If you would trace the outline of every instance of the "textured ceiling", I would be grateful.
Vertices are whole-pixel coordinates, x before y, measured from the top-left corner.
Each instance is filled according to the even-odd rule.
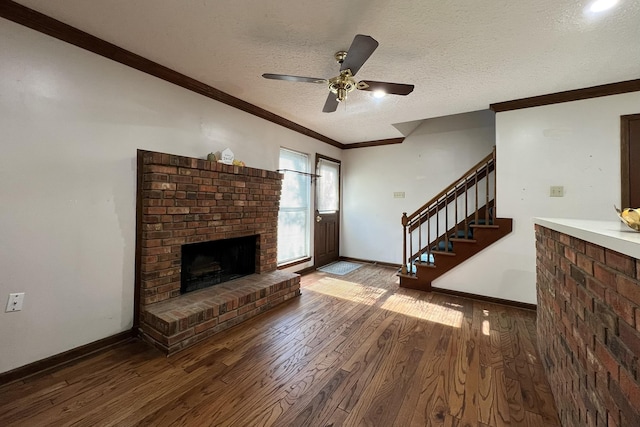
[[[598,15],[586,12],[589,1],[561,0],[518,1],[506,0],[331,0],[319,1],[297,0],[108,0],[17,0],[22,4],[281,116],[340,142],[349,143],[400,137],[423,119],[483,109],[491,103],[640,78],[640,0],[620,0],[616,8]],[[357,80],[362,79],[415,84],[415,91],[406,97],[390,96],[376,100],[369,92],[355,91],[335,113],[321,113],[328,91],[323,85],[269,80],[260,77],[264,72],[324,78],[337,76],[339,68],[332,57],[336,51],[348,49],[355,34],[371,35],[381,44],[358,73]]]

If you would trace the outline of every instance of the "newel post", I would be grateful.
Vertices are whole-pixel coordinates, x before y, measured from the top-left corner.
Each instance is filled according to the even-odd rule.
[[[403,212],[402,218],[403,232],[403,255],[401,271],[402,274],[407,274],[407,264],[406,266],[407,256],[406,251],[407,243],[406,238],[407,240],[407,228],[408,220],[406,212]]]

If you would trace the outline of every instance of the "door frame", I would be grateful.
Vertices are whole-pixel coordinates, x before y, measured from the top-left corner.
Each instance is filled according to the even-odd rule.
[[[326,156],[316,152],[314,162],[314,174],[318,174],[318,164],[321,159],[337,163],[339,167],[338,182],[338,210],[336,213],[336,243],[338,252],[336,260],[340,255],[339,251],[340,247],[341,211],[342,207],[342,164],[341,160]],[[318,265],[317,244],[317,238],[318,238],[316,217],[320,214],[318,208],[318,201],[317,182],[314,188],[314,211],[313,220],[314,228],[313,257],[314,267],[317,268],[326,264]]]
[[[622,115],[621,118],[621,204],[620,208],[623,209],[629,207],[631,195],[630,180],[631,159],[630,158],[630,125],[632,121],[640,120],[640,114],[633,114],[631,115]]]

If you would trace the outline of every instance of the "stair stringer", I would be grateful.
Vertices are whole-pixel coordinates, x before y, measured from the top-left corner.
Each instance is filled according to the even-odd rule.
[[[432,252],[434,256],[434,263],[430,264],[417,262],[415,265],[416,269],[416,274],[411,276],[400,275],[400,287],[426,291],[431,291],[431,285],[432,281],[449,271],[504,237],[512,232],[513,224],[512,218],[495,218],[492,225],[472,225],[473,230],[473,240],[455,239],[453,252],[446,253]]]

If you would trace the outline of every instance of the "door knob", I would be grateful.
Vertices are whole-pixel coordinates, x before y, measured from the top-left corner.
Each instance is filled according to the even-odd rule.
[[[321,222],[322,218],[320,215],[317,215],[316,218],[316,222]]]

